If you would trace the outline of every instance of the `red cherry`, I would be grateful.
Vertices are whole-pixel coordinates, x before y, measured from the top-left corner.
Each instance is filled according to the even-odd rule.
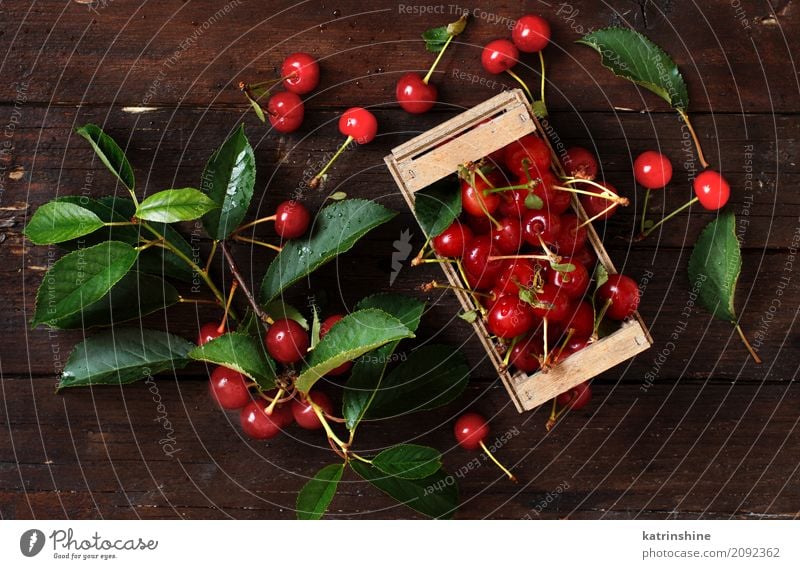
[[[535,247],[541,247],[539,236],[547,245],[556,244],[561,228],[561,223],[559,217],[542,210],[532,210],[524,216],[522,221],[523,233],[523,237],[527,243]]]
[[[529,14],[521,17],[515,25],[512,31],[512,40],[520,52],[531,53],[542,51],[548,44],[551,36],[551,31],[549,23],[543,18],[539,16]]]
[[[560,215],[569,209],[571,202],[571,193],[566,191],[556,190],[553,186],[558,185],[558,180],[550,171],[543,172],[532,191],[536,195],[541,199],[544,205],[543,210],[554,215]],[[527,182],[527,176],[525,179],[521,179],[519,183],[522,184]]]
[[[307,333],[300,324],[293,320],[289,319],[279,319],[272,324],[267,332],[265,340],[267,349],[270,355],[277,361],[284,364],[292,364],[301,360],[307,351],[309,346],[309,338]]]
[[[267,111],[269,120],[274,129],[283,133],[290,133],[298,129],[302,124],[304,117],[304,105],[301,99],[294,93],[287,91],[277,93],[270,98],[267,105]]]
[[[345,317],[343,316],[345,315],[338,314],[327,317],[321,324],[320,329],[320,339],[324,338],[328,333],[332,327]],[[353,365],[352,361],[348,361],[330,371],[325,375],[334,377],[342,375],[350,371]]]
[[[470,184],[466,179],[461,179],[462,208],[469,214],[475,217],[486,217],[487,212],[491,216],[497,209],[501,200],[499,193],[491,193],[485,194],[484,192],[495,187],[501,187],[502,179],[496,171],[495,171],[486,176],[491,184],[487,183],[482,177],[476,174],[474,178],[474,185]]]
[[[423,78],[417,73],[411,72],[401,76],[396,85],[396,98],[401,107],[406,111],[412,114],[421,114],[426,112],[432,108],[436,101],[438,93],[435,86],[424,82]]]
[[[467,224],[475,236],[482,235],[489,235],[494,224],[485,216],[473,216],[467,214],[466,217]]]
[[[507,295],[499,298],[495,303],[488,315],[487,326],[491,333],[501,338],[510,339],[529,332],[534,324],[533,312],[530,305],[524,302],[517,295]]]
[[[636,158],[634,165],[634,173],[636,181],[642,186],[651,190],[663,188],[668,184],[671,179],[673,172],[672,164],[668,158],[659,152],[650,150],[642,153]]]
[[[549,322],[559,323],[564,321],[568,318],[570,305],[568,296],[562,291],[551,284],[544,284],[541,291],[537,292],[536,297],[536,303],[532,308],[534,315],[542,319],[547,318]]]
[[[694,191],[701,204],[705,209],[714,211],[720,209],[728,202],[730,195],[730,187],[728,183],[718,172],[709,169],[704,171],[695,178],[693,184]]]
[[[301,52],[288,55],[281,66],[281,76],[285,78],[283,82],[284,86],[287,90],[300,95],[307,94],[316,88],[319,83],[320,70],[318,62],[309,54]]]
[[[313,407],[304,399],[295,398],[292,402],[291,407],[292,414],[295,421],[300,427],[310,430],[316,430],[322,428],[322,424],[319,418],[314,411]],[[324,393],[315,391],[310,393],[312,401],[328,415],[333,414],[333,406],[330,400]]]
[[[199,345],[203,345],[214,339],[219,337],[224,334],[224,329],[220,332],[220,324],[210,322],[202,325],[199,332],[197,343]]]
[[[283,428],[287,427],[293,421],[291,410],[285,406],[279,406],[274,409],[271,415],[266,413],[267,403],[260,399],[249,402],[240,412],[240,421],[243,431],[252,438],[257,439],[269,439],[273,438],[279,434]]]
[[[574,270],[569,272],[564,272],[548,269],[548,282],[557,287],[570,299],[579,299],[583,297],[588,290],[590,282],[590,276],[584,266],[578,263],[572,263]],[[561,262],[569,264],[569,259],[565,258]]]
[[[457,442],[461,447],[467,450],[474,450],[480,447],[482,442],[489,436],[490,430],[488,423],[482,416],[474,412],[467,412],[458,418],[454,426],[454,435]]]
[[[310,222],[310,214],[308,210],[301,202],[293,200],[288,200],[279,204],[276,211],[274,225],[276,232],[284,239],[293,239],[302,236],[306,231]]]
[[[584,382],[559,395],[557,398],[557,402],[559,405],[568,407],[573,410],[578,410],[586,406],[591,399],[592,394],[590,386],[588,382]]]
[[[576,262],[583,264],[586,269],[591,273],[593,273],[593,269],[597,259],[593,250],[587,246],[584,247],[575,252],[570,256],[571,262],[575,263]]]
[[[563,326],[568,332],[571,328],[573,331],[572,340],[586,340],[592,335],[594,327],[594,311],[591,305],[587,301],[582,301],[569,310],[569,316],[567,321]]]
[[[501,201],[498,210],[503,216],[510,217],[522,218],[524,214],[529,210],[525,202],[530,192],[529,190],[519,189],[521,190],[510,190],[501,192]],[[527,183],[526,179],[523,183]]]
[[[580,201],[590,219],[604,211],[608,208],[613,205],[610,209],[595,220],[599,221],[606,220],[613,216],[618,207],[618,204],[599,196],[602,191],[594,187],[590,188],[586,187],[586,191],[592,192],[597,195],[590,196],[585,194],[580,194]],[[610,184],[606,182],[597,182],[615,195],[619,195],[618,191]]]
[[[372,141],[376,137],[378,126],[377,121],[374,115],[366,109],[358,107],[354,107],[345,111],[340,118],[339,123],[339,129],[342,134],[353,138],[359,144],[366,144]]]
[[[540,363],[539,356],[543,356],[543,345],[542,340],[537,337],[532,337],[516,344],[512,350],[509,360],[511,364],[521,371],[528,373],[532,373],[536,371],[540,368]]]
[[[518,62],[519,52],[516,46],[510,41],[506,39],[498,39],[488,43],[483,49],[481,56],[481,62],[483,67],[488,73],[495,74],[501,73],[513,67]]]
[[[598,297],[604,302],[610,300],[611,302],[606,312],[607,316],[615,320],[623,320],[633,314],[637,309],[640,299],[638,286],[634,280],[624,275],[618,274],[616,275],[609,275],[607,282],[602,285],[597,291]]]
[[[479,289],[487,289],[492,287],[495,283],[504,266],[502,260],[489,261],[489,257],[495,254],[492,245],[491,237],[485,235],[481,235],[474,238],[468,246],[463,261],[464,267],[468,275],[474,279],[474,288]]]
[[[588,236],[586,226],[581,226],[582,224],[575,214],[569,214],[561,215],[561,226],[556,245],[561,255],[569,256],[574,252],[585,248]]]
[[[505,255],[515,254],[519,251],[522,244],[522,227],[519,219],[515,217],[510,217],[498,220],[500,228],[494,228],[491,234],[492,240],[497,251]]]
[[[582,147],[572,147],[566,151],[566,155],[562,161],[566,170],[572,177],[591,180],[595,179],[598,173],[599,168],[597,160],[592,152]]]
[[[510,259],[506,263],[497,280],[497,286],[492,290],[501,295],[509,294],[516,295],[519,293],[520,287],[530,288],[534,286],[536,276],[540,271],[541,265],[528,259]]]
[[[544,140],[533,134],[529,134],[508,145],[505,152],[505,162],[507,169],[522,180],[523,176],[527,182],[526,168],[532,179],[540,178],[545,172],[549,172],[551,157],[549,148]]]
[[[473,238],[472,232],[468,226],[462,224],[456,220],[444,231],[436,237],[432,239],[432,246],[435,252],[442,257],[455,258],[462,258],[465,252],[467,245]]]
[[[246,405],[251,399],[250,393],[247,386],[245,378],[241,373],[223,366],[218,366],[212,372],[210,379],[210,391],[213,397],[222,408],[230,410],[240,409]]]

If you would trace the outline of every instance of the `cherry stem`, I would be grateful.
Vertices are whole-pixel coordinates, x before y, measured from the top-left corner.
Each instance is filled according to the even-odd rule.
[[[238,234],[244,230],[262,223],[271,221],[275,221],[276,217],[276,214],[260,218],[248,223],[241,226],[234,230],[233,235]]]
[[[533,97],[532,93],[526,83],[514,72],[511,69],[507,69],[506,72],[508,74],[518,82],[522,86],[530,101],[534,101],[534,97]]]
[[[352,136],[348,136],[330,160],[323,168],[308,184],[310,188],[314,189],[318,187],[321,181],[325,179],[326,174],[329,169],[338,158],[350,144],[354,140]]]
[[[440,61],[446,49],[455,36],[453,35],[449,35],[446,41],[432,65],[425,77],[424,76],[423,82],[427,85],[436,67]]]
[[[230,308],[235,292],[238,287],[238,281],[234,280],[232,283],[222,319],[217,331],[220,334],[224,333]]]
[[[596,317],[592,333],[590,339],[593,342],[597,340],[599,336],[599,328],[603,320],[608,309],[612,303],[612,299],[607,299],[605,303]]]
[[[482,440],[479,442],[480,446],[489,458],[507,475],[510,480],[516,483],[518,482],[517,478],[504,466],[497,460]]]
[[[539,51],[538,53],[540,62],[541,78],[540,94],[541,98],[542,105],[546,110],[545,95],[545,87],[546,83],[545,76],[546,76],[545,69],[545,62],[543,52]]]
[[[463,287],[446,284],[448,285],[442,284],[435,280],[425,283],[424,283],[419,287],[422,292],[429,292],[434,289],[451,290],[463,292],[476,296],[480,296],[490,298],[494,295],[487,293],[476,291]]]
[[[647,215],[648,205],[651,193],[651,189],[647,189],[645,193],[643,210],[642,213],[640,228],[640,231],[643,235],[646,230],[645,226],[647,219]]]
[[[551,261],[555,258],[558,258],[559,261],[561,257],[547,255],[531,254],[524,254],[522,255],[512,255],[490,256],[488,257],[488,261],[513,260],[520,259],[543,260]]]
[[[348,452],[349,445],[341,440],[332,429],[326,418],[326,415],[323,409],[313,402],[310,396],[306,394],[306,400],[319,419],[326,433],[329,440],[335,442],[341,449],[346,456]]]
[[[445,264],[452,263],[453,261],[452,259],[444,258],[423,258],[418,260],[415,258],[412,262],[412,266],[418,266],[422,264],[436,263]]]
[[[543,356],[543,360],[542,369],[546,368],[549,364],[548,336],[548,318],[545,316],[543,319],[543,347],[544,351]]]
[[[704,156],[700,142],[687,113],[680,109],[677,110],[687,127],[693,140],[697,153],[699,162],[704,169],[710,167]]]
[[[258,240],[245,237],[236,234],[232,234],[231,238],[235,241],[249,243],[261,246],[279,252],[283,249],[279,246],[278,246]]]
[[[502,225],[489,213],[487,208],[484,202],[484,196],[480,194],[482,193],[475,191],[478,198],[478,203],[482,211],[498,230],[502,229]],[[474,190],[475,187],[475,170],[471,170],[470,184]],[[478,169],[479,174],[489,186],[493,188],[491,184],[482,172]]]
[[[484,305],[480,303],[475,295],[475,291],[470,291],[474,304],[481,315],[485,316],[486,312]],[[456,266],[458,267],[459,273],[464,283],[468,283],[469,281],[466,274],[462,264],[460,260],[456,260]]]
[[[204,304],[203,305],[217,305],[221,304],[216,300],[208,299],[195,299],[185,298],[179,295],[178,300],[179,303]]]
[[[735,327],[742,341],[756,364],[761,364],[762,360],[747,339],[745,334],[738,322]]]
[[[644,239],[648,236],[653,233],[653,231],[682,211],[690,207],[695,203],[699,201],[699,197],[695,197],[666,216],[662,218],[662,219],[640,235],[638,240]]]
[[[557,412],[557,398],[554,397],[552,401],[552,406],[550,416],[545,424],[545,428],[548,432],[554,427],[558,417]]]
[[[278,391],[268,407],[265,409],[265,413],[271,416],[274,410],[285,391],[281,387]]]
[[[540,233],[537,237],[540,243],[540,247],[542,248],[546,255],[548,260],[552,263],[560,263],[562,259],[559,255],[555,254],[552,250],[550,250]]]
[[[138,225],[138,223],[131,221],[120,221],[116,222],[105,222],[103,225],[106,227],[125,226]]]
[[[519,340],[519,336],[513,338],[511,343],[508,347],[505,355],[503,359],[503,367],[506,368],[508,367],[511,353],[517,344]]]
[[[155,239],[154,240],[146,241],[141,245],[134,248],[139,252],[144,251],[154,246],[163,247],[163,239]]]
[[[207,273],[209,272],[211,265],[216,253],[218,245],[218,241],[214,240],[212,244],[211,250],[205,266],[204,268],[204,272]]]
[[[252,293],[249,289],[236,264],[231,254],[225,241],[219,244],[231,272],[241,288],[254,312],[266,329],[268,325],[274,322],[263,310],[259,305]]]
[[[573,188],[553,185],[552,188],[556,190],[569,192],[570,193],[585,195],[605,199],[619,205],[627,206],[629,202],[628,198],[617,195],[605,189],[603,192],[599,193]]]
[[[428,237],[419,252],[414,258],[411,262],[411,266],[416,266],[422,263],[428,246],[432,238]]]
[[[617,206],[619,204],[611,204],[603,210],[598,213],[592,217],[581,223],[576,229],[579,229],[585,226],[590,224],[594,221],[603,216]]]
[[[516,190],[532,189],[533,185],[530,183],[525,183],[527,184],[522,184],[490,189],[491,190],[484,190],[483,193],[487,195],[502,192]]]
[[[568,328],[567,335],[558,350],[557,357],[560,360],[561,355],[574,334],[575,330],[574,328]]]

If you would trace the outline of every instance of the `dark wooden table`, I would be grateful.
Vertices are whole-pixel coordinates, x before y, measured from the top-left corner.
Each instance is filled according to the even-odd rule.
[[[556,44],[548,48],[551,121],[564,141],[597,148],[607,178],[632,199],[633,205],[602,228],[612,259],[645,288],[641,310],[656,340],[652,350],[596,379],[592,405],[563,419],[553,432],[544,432],[548,409],[517,415],[466,323],[452,320],[458,309],[452,296],[437,297],[425,318],[421,333],[462,346],[475,369],[469,392],[443,412],[364,427],[364,448],[414,440],[442,449],[448,470],[461,473],[462,518],[795,518],[800,510],[800,387],[798,383],[798,286],[800,98],[794,58],[800,47],[800,6],[790,1],[638,2],[524,3],[551,20]],[[296,491],[329,457],[316,433],[295,431],[268,444],[243,440],[233,417],[216,409],[208,398],[201,368],[157,382],[157,394],[142,384],[54,393],[55,374],[82,333],[29,330],[35,292],[55,249],[31,246],[20,233],[36,206],[60,194],[106,195],[113,182],[72,129],[87,122],[99,123],[126,146],[144,192],[198,184],[203,163],[229,132],[244,120],[258,160],[257,202],[260,212],[269,212],[340,139],[334,122],[342,109],[356,104],[373,107],[381,124],[380,137],[337,164],[327,189],[378,200],[402,213],[315,279],[315,291],[343,310],[374,289],[411,293],[438,270],[403,268],[391,287],[388,279],[393,243],[407,229],[418,247],[421,234],[381,161],[391,147],[512,85],[508,78],[487,84],[479,63],[480,47],[490,39],[510,34],[502,19],[520,16],[520,2],[489,2],[444,59],[436,78],[443,103],[424,117],[409,117],[394,104],[394,83],[402,71],[426,69],[432,59],[418,39],[422,30],[457,18],[447,3],[434,15],[410,14],[395,2],[163,1],[99,0],[95,3],[54,1],[0,3],[0,126],[3,130],[0,193],[0,372],[0,518],[291,518]],[[641,92],[600,67],[596,54],[572,42],[585,30],[626,22],[668,49],[689,83],[692,112],[710,162],[720,167],[734,187],[729,207],[740,219],[744,264],[737,299],[744,329],[759,342],[764,365],[753,365],[731,327],[692,307],[685,269],[692,242],[712,215],[697,211],[672,223],[659,238],[633,245],[628,243],[642,196],[634,193],[630,158],[646,148],[660,147],[677,166],[673,186],[654,202],[669,211],[691,195],[684,163],[693,156],[676,115],[651,93]],[[283,56],[298,49],[322,58],[323,86],[307,99],[307,119],[299,133],[279,137],[259,124],[235,88],[238,80],[272,77]],[[511,435],[499,453],[522,481],[511,485],[494,467],[453,446],[451,420],[465,406],[490,414],[496,436]],[[383,518],[415,515],[351,476],[333,503],[330,516]],[[169,331],[193,335],[204,314],[180,308],[170,310]],[[159,401],[173,424],[178,453],[163,454]],[[237,252],[257,282],[270,255],[242,249]],[[316,208],[323,196],[306,195]],[[781,276],[789,279],[780,297]],[[162,327],[164,315],[149,320]]]

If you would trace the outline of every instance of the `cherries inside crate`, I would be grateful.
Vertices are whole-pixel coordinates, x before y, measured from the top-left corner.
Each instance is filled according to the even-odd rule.
[[[520,413],[532,409],[609,369],[628,360],[652,345],[652,339],[635,306],[609,329],[609,318],[604,319],[602,302],[595,298],[592,321],[596,332],[586,346],[565,357],[561,350],[569,340],[567,331],[538,330],[544,344],[544,357],[537,358],[544,367],[535,373],[528,373],[509,362],[508,353],[519,339],[503,338],[491,334],[487,328],[486,309],[477,303],[480,298],[492,298],[492,293],[473,294],[474,283],[466,282],[467,274],[457,259],[440,264],[466,314],[475,316],[473,323],[475,331]],[[486,171],[477,172],[476,168],[485,163],[490,171],[492,159],[481,161],[524,137],[537,136],[557,171],[563,169],[523,93],[519,89],[504,92],[395,148],[385,160],[403,195],[419,221],[420,215],[416,208],[416,192],[424,191],[435,199],[434,185],[460,174],[473,174],[472,187],[497,188],[486,177]],[[569,206],[573,209],[575,227],[586,231],[586,250],[591,249],[603,270],[595,271],[595,275],[617,275],[616,271],[576,194],[571,194]],[[568,257],[562,261],[558,247],[551,247],[537,235],[540,241],[542,258],[533,265],[543,272],[561,270],[568,276],[575,266]],[[515,280],[521,298],[535,308],[554,305],[538,304],[536,295],[548,287],[537,273],[528,286]],[[537,198],[528,198],[522,207],[541,210],[550,207]],[[477,197],[477,204],[487,214],[488,197],[493,194],[487,191]],[[523,160],[524,173],[534,188],[536,173],[530,173],[527,160]],[[483,221],[492,224],[494,219],[490,214]],[[475,173],[485,182],[476,183]],[[464,209],[476,204],[463,202]],[[506,185],[515,192],[513,181]],[[538,256],[520,254],[520,258]],[[554,343],[548,351],[547,342]]]

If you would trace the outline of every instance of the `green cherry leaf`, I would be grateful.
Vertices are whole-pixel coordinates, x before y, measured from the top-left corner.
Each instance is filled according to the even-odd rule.
[[[411,444],[403,444],[384,450],[372,459],[372,465],[384,473],[393,476],[406,479],[416,479],[425,478],[434,474],[441,468],[441,454],[434,448]]]
[[[684,112],[688,111],[689,99],[686,84],[676,64],[660,47],[640,33],[628,28],[612,27],[590,32],[577,42],[595,49],[600,55],[602,64],[616,75],[629,80],[658,95],[677,110]]]
[[[60,243],[86,235],[95,231],[104,225],[103,221],[93,212],[76,204],[54,201],[45,204],[39,207],[26,226],[24,233],[29,240],[37,245]]]
[[[201,189],[218,207],[203,215],[203,225],[210,236],[217,240],[226,239],[241,223],[249,207],[254,191],[256,168],[253,150],[246,136],[242,124],[223,144],[212,156],[207,163],[202,175]]]
[[[248,92],[244,91],[245,96],[259,119],[262,123],[266,123],[266,119],[262,108],[260,104],[256,100],[252,98]]]
[[[331,502],[334,496],[344,471],[345,464],[333,464],[324,467],[311,479],[303,486],[298,495],[296,503],[296,512],[298,520],[316,520],[321,519]]]
[[[735,291],[741,268],[741,254],[737,237],[735,215],[731,212],[724,212],[707,226],[702,232],[695,245],[689,261],[688,271],[691,290],[698,290],[698,299],[701,305],[717,318],[733,323],[737,320],[734,304]]]
[[[419,223],[426,235],[431,238],[436,237],[449,227],[462,212],[462,203],[461,192],[458,180],[454,177],[449,177],[434,183],[415,194],[414,209]]]
[[[395,341],[368,352],[355,361],[343,394],[342,413],[347,429],[354,429],[364,416],[381,384],[386,368],[393,357],[399,341]],[[392,293],[380,293],[362,299],[356,306],[356,310],[373,308],[381,310],[395,317],[412,332],[416,332],[425,308],[425,303],[414,298]]]
[[[127,384],[169,370],[176,370],[185,367],[189,361],[186,354],[194,347],[191,343],[177,336],[158,330],[150,330],[135,328],[125,328],[105,332],[87,339],[76,346],[70,355],[62,374],[58,389],[72,387],[107,384],[112,385]]]
[[[328,196],[327,200],[334,201],[341,201],[347,198],[347,193],[343,191],[337,191]]]
[[[136,261],[138,252],[128,244],[116,241],[107,241],[94,246],[74,251],[66,255],[54,264],[47,272],[37,293],[35,312],[31,327],[59,320],[77,313],[104,297],[115,284],[127,274]]]
[[[602,263],[597,263],[594,274],[594,279],[596,283],[596,288],[600,288],[602,286],[608,281],[609,275],[607,270]]]
[[[452,401],[462,393],[468,382],[470,368],[463,354],[447,345],[429,344],[414,350],[405,360],[385,376],[366,414],[368,419],[379,419],[393,417],[418,411],[435,409]]]
[[[279,296],[284,289],[310,274],[337,256],[349,250],[369,231],[393,218],[396,214],[390,210],[369,200],[352,199],[331,204],[321,210],[312,224],[310,234],[303,238],[288,241],[269,266],[261,284],[260,295],[262,303],[266,304]]]
[[[218,207],[214,201],[198,190],[193,188],[164,190],[149,196],[140,203],[135,215],[138,219],[166,223],[170,223],[193,220]]]
[[[551,262],[550,265],[551,269],[558,272],[562,272],[567,273],[572,272],[576,270],[575,265],[570,263],[555,263]]]
[[[90,143],[96,154],[107,168],[132,192],[135,188],[135,179],[133,170],[128,160],[123,151],[114,139],[103,132],[101,128],[91,123],[77,129],[76,132]]]
[[[537,195],[531,192],[529,192],[525,199],[524,203],[526,208],[529,209],[540,210],[544,208],[544,203],[542,199]]]
[[[469,323],[473,323],[477,320],[478,316],[478,311],[476,310],[466,312],[458,314],[458,317],[465,321]]]
[[[431,518],[444,519],[452,518],[459,504],[457,480],[441,469],[432,475],[421,479],[411,480],[385,474],[374,466],[354,460],[349,463],[352,469],[360,476],[394,499],[415,510]]]
[[[309,325],[307,320],[299,310],[291,305],[279,299],[276,299],[264,306],[264,312],[274,320],[283,319],[293,320],[302,326],[304,330],[309,330]]]
[[[468,14],[465,14],[458,20],[447,25],[429,29],[422,33],[422,37],[425,42],[427,51],[437,53],[441,51],[449,38],[454,37],[462,33],[466,27]]]
[[[174,286],[159,277],[131,270],[101,299],[84,307],[79,311],[69,316],[48,322],[49,327],[63,329],[83,329],[95,326],[106,326],[140,318],[178,302],[180,296]]]
[[[308,359],[306,368],[299,375],[295,383],[296,388],[306,394],[320,378],[337,367],[385,344],[405,338],[415,337],[413,333],[398,319],[381,310],[375,309],[365,309],[352,312],[337,323],[318,343]]]
[[[261,390],[268,390],[274,388],[276,375],[275,364],[267,354],[263,342],[258,338],[241,333],[236,332],[225,334],[193,349],[187,356],[192,359],[224,366],[235,370],[257,382]]]

